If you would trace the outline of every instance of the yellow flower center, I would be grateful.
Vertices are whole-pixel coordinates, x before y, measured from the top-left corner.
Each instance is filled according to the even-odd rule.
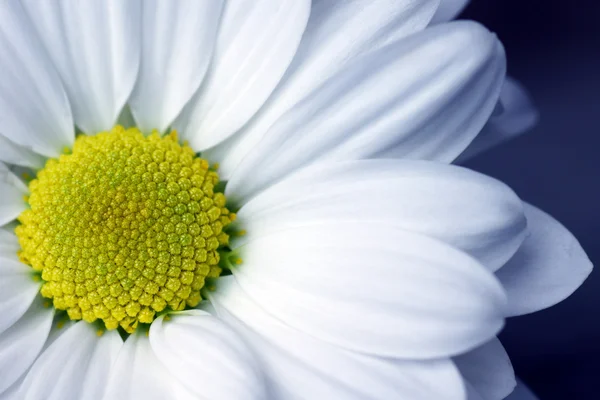
[[[190,146],[178,144],[175,132],[161,138],[156,132],[146,138],[137,128],[127,129],[118,126],[110,131],[93,136],[80,135],[76,140],[72,152],[50,160],[30,183],[29,208],[19,216],[20,225],[15,230],[22,248],[19,254],[22,261],[41,273],[43,296],[52,299],[55,309],[65,310],[71,319],[92,322],[100,318],[108,329],[122,328],[131,334],[140,323],[149,323],[163,310],[179,310],[197,305],[201,299],[200,291],[207,278],[217,278],[221,273],[219,250],[228,243],[228,236],[222,229],[236,218],[225,206],[224,194],[214,191],[219,179],[217,173],[210,169],[207,161],[196,156]]]

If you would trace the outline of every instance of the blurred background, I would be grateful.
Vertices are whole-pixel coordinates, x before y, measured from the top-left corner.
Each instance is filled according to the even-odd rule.
[[[600,0],[473,0],[460,18],[477,20],[496,33],[505,45],[508,57],[508,72],[527,87],[540,113],[540,123],[527,134],[481,155],[469,162],[468,166],[506,182],[524,199],[542,208],[560,221],[574,233],[597,268],[579,291],[561,304],[536,314],[510,319],[500,337],[511,357],[517,374],[534,390],[541,400],[556,399],[600,399],[600,91]]]

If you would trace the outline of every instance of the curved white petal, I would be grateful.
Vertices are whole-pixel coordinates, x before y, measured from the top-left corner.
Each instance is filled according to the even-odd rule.
[[[443,23],[454,19],[461,13],[471,0],[441,0],[438,8],[431,22],[433,24],[439,23]]]
[[[537,396],[535,396],[533,392],[519,379],[517,379],[517,385],[515,389],[505,400],[538,400]]]
[[[142,23],[142,46],[139,76],[130,100],[131,111],[140,129],[146,132],[156,129],[162,132],[167,129],[201,84],[211,59],[223,6],[223,0],[185,0],[175,1],[145,0],[142,5],[143,12]]]
[[[0,134],[20,145],[46,156],[57,157],[65,146],[71,146],[74,140],[74,128],[68,100],[56,70],[35,33],[35,29],[25,12],[19,0],[5,0],[0,3],[0,85]]]
[[[7,389],[3,392],[0,393],[0,400],[21,400],[18,396],[18,392],[23,381],[25,376],[23,376],[15,382]]]
[[[402,230],[390,225],[361,222],[325,222],[319,225],[298,227],[255,239],[236,250],[244,262],[234,267],[233,272],[240,285],[255,302],[280,320],[306,333],[347,349],[383,356],[424,359],[448,356],[471,349],[490,339],[503,325],[505,295],[494,276],[468,255],[437,240]]]
[[[435,10],[438,0],[408,0],[332,1],[322,0],[313,2],[308,23],[297,52],[284,77],[259,113],[231,139],[205,154],[212,160],[221,162],[220,173],[224,179],[228,179],[233,170],[260,140],[268,129],[286,112],[308,97],[327,81],[356,62],[358,57],[420,30],[426,26]]]
[[[454,364],[449,360],[416,361],[387,359],[368,356],[345,350],[321,341],[287,326],[261,309],[240,287],[232,276],[219,279],[217,290],[208,295],[221,317],[245,337],[265,362],[266,374],[273,392],[271,398],[290,399],[330,399],[361,400],[374,399],[449,400],[464,398],[464,391],[460,376]]]
[[[498,112],[493,114],[488,122],[481,132],[455,162],[460,163],[500,144],[524,133],[531,128],[537,123],[539,116],[531,98],[524,87],[512,78],[507,77],[501,92],[499,102],[497,108]]]
[[[318,161],[375,158],[394,158],[427,159],[448,162],[453,160],[464,150],[485,124],[497,101],[505,71],[505,56],[499,41],[486,29],[472,22],[457,22],[450,24],[437,26],[363,56],[281,117],[268,131],[263,139],[237,167],[228,183],[228,191],[240,197],[249,197],[297,169]]]
[[[187,390],[166,368],[158,359],[154,353],[147,336],[142,333],[134,333],[128,337],[121,349],[115,362],[112,367],[110,378],[106,384],[106,390],[103,400],[198,400],[197,396]]]
[[[0,334],[0,377],[0,393],[2,393],[14,384],[27,371],[42,349],[52,325],[54,313],[54,309],[50,307],[43,307],[44,300],[38,297],[31,305],[25,314],[12,326]]]
[[[2,194],[0,197],[0,226],[4,225],[17,218],[21,212],[26,209],[26,204],[24,198],[28,192],[27,186],[18,178],[13,173],[4,163],[0,162],[0,193]]]
[[[23,3],[62,80],[70,101],[76,125],[85,132],[90,134],[109,129],[113,126],[133,87],[139,66],[140,30],[140,3],[136,0],[127,1],[109,0],[90,2],[71,0],[56,2],[41,2],[34,0],[24,0]]]
[[[1,228],[0,229],[0,255],[16,255],[20,247],[16,235],[11,231]]]
[[[19,262],[16,253],[8,252],[2,250],[0,253],[0,333],[5,331],[18,321],[27,310],[35,299],[40,287],[40,283],[34,281],[31,268]]]
[[[203,150],[216,145],[229,137],[245,124],[259,109],[271,93],[285,72],[295,53],[305,28],[311,8],[310,0],[265,0],[261,1],[249,0],[234,0],[226,3],[216,44],[214,58],[201,88],[184,110],[181,116],[175,121],[174,126],[195,150]]]
[[[496,273],[507,293],[508,299],[508,315],[512,316],[530,313],[555,305],[569,296],[582,284],[591,272],[593,267],[591,262],[575,237],[562,225],[549,215],[533,206],[525,204],[525,213],[528,223],[528,234],[523,243],[511,260]]]
[[[341,221],[364,221],[396,226],[408,231],[420,233],[441,240],[469,253],[489,269],[495,271],[507,262],[518,249],[524,238],[526,223],[521,200],[505,185],[498,181],[466,169],[431,162],[400,160],[362,160],[356,161],[320,164],[304,169],[269,188],[242,206],[237,215],[237,223],[248,233],[232,241],[239,245],[262,235],[299,226]]]
[[[191,310],[185,312],[169,314],[168,321],[163,315],[152,323],[149,336],[151,348],[158,359],[190,392],[202,398],[213,399],[266,399],[266,389],[262,372],[262,367],[242,339],[232,330],[222,322],[204,311]]]
[[[26,147],[18,144],[0,134],[0,162],[38,169],[44,166],[44,157],[38,154]]]
[[[498,339],[495,338],[487,343],[465,354],[455,357],[454,361],[459,369],[464,378],[477,395],[486,400],[499,400],[503,399],[511,393],[516,385],[514,371],[508,355]]]
[[[117,331],[106,331],[99,338],[94,325],[81,321],[74,324],[64,331],[40,356],[29,371],[20,389],[20,394],[24,400],[78,400],[83,399],[96,400],[101,399],[104,392],[108,374],[122,344],[122,341]]]

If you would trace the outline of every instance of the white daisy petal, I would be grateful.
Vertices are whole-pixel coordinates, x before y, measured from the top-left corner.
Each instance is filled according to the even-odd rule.
[[[19,392],[25,400],[79,400],[83,398],[93,400],[100,399],[104,391],[108,374],[111,367],[122,344],[122,340],[116,331],[108,331],[98,338],[95,327],[91,324],[81,321],[71,326],[62,333],[40,356],[29,371]]]
[[[226,3],[215,49],[215,54],[204,84],[173,126],[182,133],[183,138],[188,139],[193,149],[202,150],[214,146],[229,137],[246,123],[257,111],[271,93],[285,72],[295,53],[305,28],[310,11],[310,0],[265,0],[261,1],[249,0],[239,0]]]
[[[17,218],[21,212],[26,209],[26,204],[24,198],[28,192],[27,186],[11,172],[6,165],[0,162],[0,193],[3,193],[0,197],[0,226],[4,225]]]
[[[15,382],[7,389],[3,392],[0,393],[0,400],[11,400],[20,399],[18,396],[18,392],[23,381],[25,376],[23,376]]]
[[[0,161],[0,183],[11,186],[20,191],[21,193],[26,194],[28,193],[28,189],[26,184],[22,180],[18,178],[8,165]],[[13,167],[13,169],[17,167]]]
[[[441,0],[438,8],[431,22],[433,24],[446,22],[455,19],[464,9],[468,4],[471,0]]]
[[[498,107],[498,113],[493,115],[481,132],[455,162],[460,163],[502,143],[518,136],[530,129],[538,122],[538,113],[526,89],[519,83],[513,79],[507,78],[502,89]]]
[[[220,320],[203,311],[195,310],[182,312],[169,314],[169,321],[162,316],[152,323],[149,336],[152,349],[159,361],[192,393],[202,398],[213,399],[225,398],[230,399],[266,399],[264,380],[261,367],[256,360],[254,355],[238,335]]]
[[[465,379],[477,395],[486,400],[499,400],[503,399],[511,393],[516,385],[515,376],[510,359],[499,340],[495,338],[489,342],[474,350],[462,355],[455,357],[454,361]]]
[[[86,133],[93,133],[111,128],[115,122],[133,87],[139,66],[140,28],[140,3],[135,0],[128,1],[112,0],[93,2],[76,1],[44,2],[33,0],[24,0],[23,3],[62,80],[71,104],[76,125]]]
[[[35,282],[31,273],[32,269],[18,261],[15,253],[0,250],[0,333],[2,333],[19,320],[31,305],[39,291],[40,286],[40,282]]]
[[[23,316],[12,326],[0,334],[0,375],[2,378],[0,381],[0,394],[10,388],[29,368],[42,349],[52,325],[54,313],[54,309],[50,307],[43,307],[44,300],[38,296]]]
[[[250,151],[279,117],[314,92],[325,82],[337,74],[346,67],[351,66],[359,56],[420,30],[426,26],[435,10],[438,0],[375,0],[367,1],[356,0],[343,2],[327,1],[313,1],[309,21],[296,54],[284,77],[265,105],[241,131],[225,143],[208,152],[210,159],[221,162],[220,173],[223,178],[228,179],[234,168]]]
[[[74,138],[74,131],[70,107],[59,77],[52,63],[35,34],[35,30],[25,12],[19,0],[5,0],[0,3],[0,69],[0,118],[1,124],[0,133],[13,142],[44,155],[52,157],[58,156],[64,147],[72,145]]]
[[[25,147],[14,142],[0,134],[0,161],[11,164],[38,169],[44,166],[44,157]]]
[[[144,334],[134,333],[127,338],[112,367],[110,377],[106,385],[104,400],[198,400],[197,396],[187,390],[166,368],[158,359],[153,351],[148,338]]]
[[[539,400],[528,387],[519,379],[517,379],[517,385],[515,389],[505,400]]]
[[[497,275],[508,295],[508,315],[512,316],[530,313],[555,305],[569,296],[581,285],[592,271],[592,264],[577,240],[568,230],[552,217],[532,205],[525,204],[525,213],[528,222],[529,232],[522,245],[512,259],[498,271]]]
[[[469,350],[491,338],[503,325],[505,295],[494,276],[468,255],[434,239],[405,231],[391,225],[361,222],[338,222],[294,228],[258,238],[235,250],[244,261],[234,267],[233,272],[243,289],[262,307],[285,323],[321,339],[351,350],[385,356],[420,359],[442,357]]]
[[[16,235],[11,231],[1,228],[0,229],[0,255],[5,254],[9,255],[13,255],[17,254],[17,253],[20,248]]]
[[[237,223],[247,231],[246,235],[232,240],[235,245],[240,245],[259,236],[298,226],[319,224],[324,222],[349,221],[376,222],[399,227],[408,231],[420,233],[439,239],[469,253],[493,272],[506,263],[516,252],[523,240],[526,228],[526,223],[521,200],[506,186],[498,181],[466,169],[429,162],[390,160],[362,160],[346,162],[318,164],[304,169],[269,188],[242,206],[237,215]]]
[[[505,73],[505,57],[501,44],[489,31],[474,22],[456,22],[431,28],[366,55],[354,61],[351,66],[326,83],[294,108],[283,115],[268,131],[263,139],[234,171],[228,184],[228,191],[239,197],[248,198],[298,168],[324,159],[335,160],[378,158],[430,159],[445,162],[452,161],[464,150],[485,124],[496,104]]]
[[[147,132],[156,129],[163,133],[172,122],[199,87],[206,72],[211,59],[223,6],[223,0],[188,0],[172,1],[148,0],[143,2],[141,65],[139,75],[129,103],[134,117],[141,130]]]
[[[290,399],[393,399],[427,400],[432,399],[456,399],[464,397],[464,391],[460,376],[454,364],[448,360],[414,361],[394,360],[367,356],[345,350],[321,341],[287,326],[261,309],[240,287],[232,276],[219,279],[217,290],[210,293],[210,299],[223,319],[242,333],[265,362],[273,398]]]

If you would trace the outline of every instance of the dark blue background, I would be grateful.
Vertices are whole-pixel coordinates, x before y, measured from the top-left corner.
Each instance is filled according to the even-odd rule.
[[[570,229],[580,241],[594,264],[600,261],[600,159],[598,155],[600,138],[600,2],[595,0],[474,0],[461,17],[479,21],[498,34],[507,49],[509,74],[517,78],[528,87],[539,109],[541,118],[538,126],[526,135],[486,153],[471,161],[469,166],[505,181],[524,199],[547,211]],[[510,319],[500,337],[511,356],[516,371],[542,399],[600,399],[600,315],[600,265],[579,291],[561,304],[536,314]]]

